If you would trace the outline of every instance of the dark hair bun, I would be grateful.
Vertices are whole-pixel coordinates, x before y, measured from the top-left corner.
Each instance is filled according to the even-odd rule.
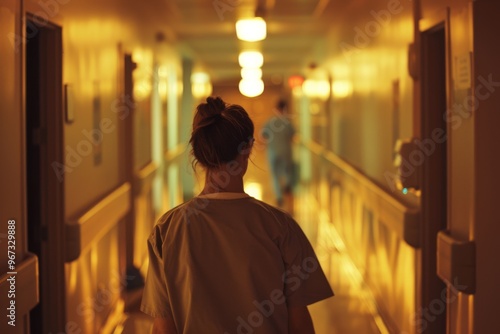
[[[213,115],[216,114],[221,114],[224,110],[226,107],[225,102],[219,97],[208,97],[206,100],[208,107],[208,112]]]
[[[222,114],[226,108],[225,102],[219,97],[209,97],[206,99],[206,103],[202,103],[197,107],[198,111],[195,116],[193,124],[193,129],[197,129],[209,126],[215,122],[222,117]]]
[[[195,161],[207,168],[215,168],[236,158],[238,154],[241,154],[241,148],[249,143],[253,136],[254,128],[253,123],[244,108],[238,105],[227,104],[219,97],[208,97],[205,103],[199,104],[193,121],[193,129],[190,141]]]

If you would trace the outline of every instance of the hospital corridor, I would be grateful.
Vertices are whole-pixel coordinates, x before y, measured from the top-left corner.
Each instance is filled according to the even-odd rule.
[[[149,334],[156,319],[140,310],[144,295],[172,296],[189,296],[188,307],[202,299],[207,305],[236,300],[257,291],[235,291],[231,281],[225,294],[199,294],[201,290],[185,288],[193,278],[182,274],[175,277],[183,293],[147,290],[157,263],[150,258],[158,249],[150,243],[164,214],[192,200],[205,199],[209,177],[202,158],[214,152],[193,150],[196,144],[226,154],[227,142],[214,139],[231,137],[230,131],[214,131],[200,143],[193,140],[195,132],[229,119],[226,112],[234,105],[242,106],[253,123],[253,133],[238,146],[238,156],[218,163],[214,169],[247,159],[248,166],[242,180],[245,194],[277,208],[276,216],[292,217],[304,232],[325,276],[323,292],[307,305],[316,334],[500,334],[499,195],[500,154],[496,126],[500,124],[500,22],[500,2],[489,0],[0,0],[0,334]],[[167,306],[178,334],[267,334],[267,322],[281,315],[276,301],[268,315],[259,307],[247,316],[235,318],[234,327],[215,331],[210,319],[202,333],[177,320],[183,317],[201,323],[206,314],[186,314]],[[225,274],[244,269],[240,277],[257,282],[267,272],[278,272],[281,268],[270,266],[272,252],[256,261],[245,258],[227,271],[195,278],[204,284],[227,282]],[[200,243],[186,248],[208,254],[196,259],[200,267],[222,268],[205,261],[217,248],[230,255],[245,254],[243,244],[216,244],[201,237]],[[182,273],[193,265],[178,253],[161,259],[172,266],[172,258],[180,264],[171,270]],[[219,114],[201,115],[201,105],[213,108],[220,101],[209,97],[219,97],[226,102]],[[286,270],[281,270],[286,309],[292,310]],[[242,210],[232,224],[238,225],[261,211]],[[285,246],[277,239],[287,269]],[[279,161],[279,150],[286,151],[287,162]],[[200,217],[213,209],[201,205]],[[308,270],[302,280],[319,275]],[[265,243],[255,245],[254,259]]]

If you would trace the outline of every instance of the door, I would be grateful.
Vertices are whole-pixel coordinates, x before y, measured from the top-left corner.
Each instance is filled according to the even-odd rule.
[[[423,32],[421,36],[422,74],[422,87],[421,136],[417,145],[425,157],[422,167],[422,182],[421,186],[422,200],[422,229],[421,280],[421,301],[417,325],[417,333],[446,333],[446,304],[443,300],[443,296],[446,292],[446,286],[437,275],[436,251],[437,237],[438,231],[447,229],[447,158],[446,135],[447,128],[444,116],[447,110],[447,74],[445,26],[443,22]]]
[[[39,280],[40,302],[30,313],[31,333],[56,333],[65,332],[64,226],[64,172],[59,166],[64,166],[63,145],[62,70],[62,45],[61,28],[48,23],[42,26],[34,22],[44,22],[29,15],[26,23],[25,92],[26,120],[26,178],[28,237],[28,249],[39,257]]]

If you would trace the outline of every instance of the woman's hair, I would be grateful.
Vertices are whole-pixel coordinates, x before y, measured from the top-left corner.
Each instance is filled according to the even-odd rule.
[[[194,157],[193,165],[199,163],[204,167],[208,169],[218,168],[223,164],[234,160],[239,154],[243,154],[242,150],[247,149],[249,144],[253,141],[254,126],[252,121],[244,108],[239,105],[229,104],[225,103],[220,97],[208,97],[205,103],[199,104],[194,117],[192,134],[189,142],[192,146],[192,153]]]

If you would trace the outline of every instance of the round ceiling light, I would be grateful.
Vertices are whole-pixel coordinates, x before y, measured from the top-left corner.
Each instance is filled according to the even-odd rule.
[[[262,53],[258,51],[244,51],[239,54],[239,65],[243,68],[258,68],[262,66],[264,61]]]
[[[266,32],[267,28],[266,23],[263,18],[259,17],[252,18],[239,20],[236,23],[236,31],[238,39],[245,41],[253,42],[262,40],[266,38]]]
[[[258,96],[262,94],[264,90],[264,82],[260,79],[254,80],[246,79],[242,79],[239,83],[239,89],[241,94],[248,97],[254,97]]]

